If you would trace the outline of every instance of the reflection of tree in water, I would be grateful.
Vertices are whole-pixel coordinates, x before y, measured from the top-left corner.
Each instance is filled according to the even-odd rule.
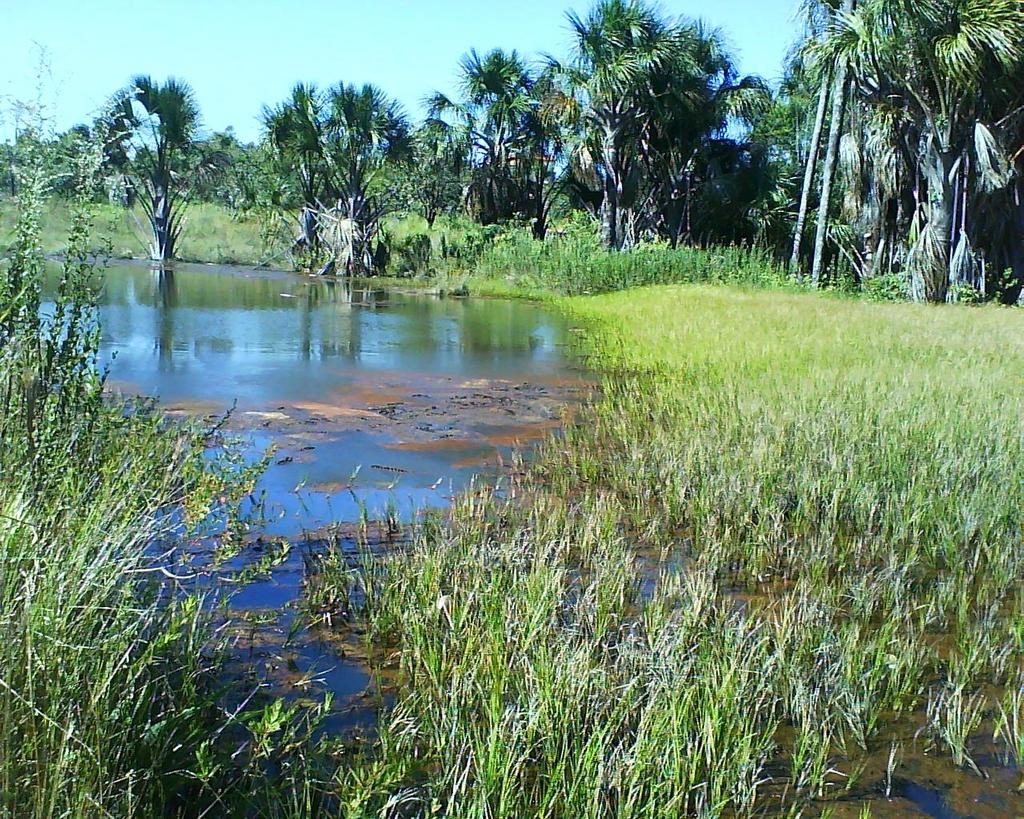
[[[533,351],[537,346],[543,346],[543,341],[538,339],[536,332],[541,323],[539,311],[532,309],[523,309],[518,303],[497,301],[477,302],[468,301],[463,303],[460,319],[461,347],[465,352],[494,354],[509,350]]]
[[[137,290],[154,307],[154,345],[160,371],[169,372],[181,366],[181,343],[226,354],[236,345],[246,346],[257,341],[250,334],[264,332],[281,349],[292,350],[296,363],[333,360],[359,367],[366,362],[368,349],[390,361],[401,357],[458,367],[461,357],[479,362],[499,359],[512,351],[530,358],[542,357],[547,346],[560,344],[561,333],[551,325],[546,313],[535,306],[497,300],[472,300],[411,297],[344,279],[279,280],[246,279],[156,268],[131,272],[131,276],[149,275],[149,286]],[[217,312],[217,324],[193,326],[196,310]],[[209,338],[209,331],[226,324],[224,338]]]
[[[430,299],[411,299],[402,303],[403,320],[399,326],[401,333],[398,343],[402,349],[421,353],[433,350],[441,350],[445,345],[445,338],[450,329],[436,319],[443,317],[441,307],[442,301]]]
[[[467,354],[478,359],[500,359],[513,350],[534,356],[550,343],[558,343],[559,336],[546,313],[535,306],[502,300],[428,299],[420,298],[403,302],[401,312],[404,319],[396,328],[399,335],[396,339],[402,350],[417,353],[432,351],[433,355],[448,358]]]
[[[322,279],[309,283],[305,289],[305,297],[299,301],[299,357],[306,362],[316,355],[319,359],[342,358],[357,361],[362,353],[362,341],[364,317],[361,306],[387,300],[386,295],[381,299],[381,291],[370,291],[359,288],[347,279]],[[347,309],[326,310],[320,309],[333,305]],[[319,338],[313,324],[315,317],[318,321]]]
[[[173,270],[157,267],[153,269],[156,279],[156,295],[155,304],[157,315],[157,331],[155,344],[162,370],[169,369],[169,365],[173,363],[174,326],[174,313],[178,305],[179,296]]]

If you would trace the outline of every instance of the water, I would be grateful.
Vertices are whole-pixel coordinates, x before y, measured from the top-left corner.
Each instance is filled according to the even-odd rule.
[[[561,317],[534,304],[504,300],[454,299],[274,272],[178,265],[172,270],[154,270],[145,265],[117,264],[101,271],[102,362],[110,368],[110,388],[125,395],[155,396],[168,413],[216,419],[234,408],[225,429],[243,441],[249,459],[273,450],[272,461],[257,490],[263,522],[252,533],[254,548],[279,536],[298,544],[272,574],[233,592],[229,606],[235,618],[262,621],[241,643],[239,674],[251,680],[254,669],[267,688],[286,695],[294,682],[307,697],[311,686],[336,693],[339,727],[369,722],[359,706],[371,684],[363,661],[330,634],[294,630],[307,560],[325,527],[357,521],[364,510],[374,517],[388,511],[410,521],[423,508],[441,507],[478,475],[498,480],[516,448],[546,437],[559,427],[562,410],[581,395],[585,384],[566,352],[569,331]]]
[[[533,304],[506,300],[452,299],[275,272],[181,265],[170,271],[122,263],[101,271],[102,359],[110,368],[110,388],[124,394],[157,397],[168,412],[213,418],[235,408],[229,428],[247,436],[253,455],[275,446],[274,464],[259,487],[267,492],[268,534],[292,536],[333,522],[357,519],[362,504],[372,513],[391,506],[406,514],[426,505],[442,505],[477,473],[488,471],[510,456],[515,444],[538,440],[558,426],[559,412],[582,382],[566,353],[567,329],[559,315]]]
[[[362,644],[352,634],[330,628],[303,629],[300,602],[307,560],[322,542],[321,528],[340,523],[339,542],[352,555],[357,547],[346,524],[357,520],[363,504],[373,515],[391,506],[408,520],[425,507],[441,507],[476,475],[497,478],[517,443],[527,445],[558,430],[561,412],[587,392],[587,382],[567,353],[568,329],[561,317],[536,305],[510,301],[446,299],[279,273],[187,266],[160,272],[141,265],[119,265],[104,270],[101,308],[103,361],[111,367],[110,386],[126,394],[157,395],[166,411],[215,419],[237,403],[227,428],[244,439],[252,459],[272,447],[276,450],[258,489],[266,493],[266,522],[252,532],[252,546],[225,568],[240,571],[279,536],[295,543],[286,561],[247,585],[231,588],[228,610],[239,640],[226,672],[241,681],[233,693],[241,700],[257,683],[269,694],[314,701],[327,690],[335,695],[335,709],[324,730],[361,733],[371,729],[388,692],[376,690]],[[1017,786],[1019,773],[995,762],[982,763],[993,780],[981,780],[905,739],[909,750],[889,801],[872,791],[834,802],[837,817],[859,817],[862,801],[870,800],[877,816],[988,817],[1010,815],[1009,803],[991,788],[994,780],[1007,795]],[[878,771],[885,768],[889,745],[882,743],[874,763]]]
[[[242,407],[255,408],[306,401],[322,401],[356,385],[363,385],[366,376],[384,377],[393,373],[467,378],[548,377],[566,374],[565,327],[555,316],[533,305],[513,301],[441,299],[282,274],[229,271],[182,266],[173,271],[153,271],[141,266],[119,266],[105,270],[102,309],[104,351],[116,355],[113,378],[127,389],[168,401],[189,400],[225,405],[236,399]]]

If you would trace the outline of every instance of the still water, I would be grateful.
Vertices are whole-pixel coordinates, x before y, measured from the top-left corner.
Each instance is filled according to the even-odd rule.
[[[110,388],[125,395],[155,396],[168,412],[213,419],[232,411],[227,428],[244,439],[253,457],[273,448],[272,464],[260,485],[268,504],[264,534],[294,536],[334,522],[357,520],[362,508],[377,514],[386,506],[407,515],[422,507],[442,505],[477,473],[493,473],[518,447],[547,436],[559,423],[560,413],[584,383],[566,352],[567,329],[561,316],[534,304],[507,300],[457,299],[275,272],[187,265],[161,270],[138,264],[116,264],[99,270],[103,363],[110,368]]]
[[[109,368],[109,388],[126,396],[154,396],[167,413],[219,421],[230,410],[225,428],[252,460],[273,452],[257,491],[260,524],[251,531],[251,552],[240,556],[237,567],[259,555],[263,545],[284,537],[295,545],[287,559],[253,582],[225,591],[239,624],[260,621],[260,628],[239,626],[239,672],[277,693],[289,694],[295,680],[311,680],[337,697],[335,729],[373,721],[373,709],[365,706],[370,678],[364,661],[353,655],[355,645],[322,628],[296,631],[307,565],[328,529],[389,512],[409,521],[421,510],[443,506],[475,477],[500,481],[514,453],[558,430],[564,409],[580,399],[587,385],[566,350],[569,333],[562,317],[535,304],[503,300],[457,299],[275,272],[183,265],[159,271],[140,264],[117,264],[98,270],[103,364]]]
[[[566,373],[564,324],[555,316],[534,305],[514,301],[443,299],[282,274],[230,271],[182,266],[172,271],[154,271],[142,266],[118,266],[105,269],[101,311],[104,351],[115,356],[113,378],[125,387],[166,400],[202,400],[250,407],[322,399],[376,374],[403,373],[481,378],[556,376]]]

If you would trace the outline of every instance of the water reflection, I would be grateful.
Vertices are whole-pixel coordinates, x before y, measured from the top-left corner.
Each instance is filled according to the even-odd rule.
[[[344,281],[317,280],[282,274],[210,271],[201,267],[180,266],[170,271],[123,264],[102,270],[101,316],[104,355],[113,359],[112,377],[130,389],[172,401],[192,399],[256,406],[316,399],[346,386],[357,375],[368,372],[395,371],[468,378],[555,375],[562,371],[565,329],[559,318],[532,305],[508,301],[458,300],[397,293]]]
[[[160,365],[161,371],[167,371],[173,362],[174,328],[174,313],[177,306],[177,294],[173,270],[157,269],[152,272],[156,276],[159,307],[158,316],[158,331],[155,341],[155,346]]]
[[[245,456],[254,461],[274,447],[273,460],[242,509],[263,519],[253,538],[285,537],[315,551],[324,528],[390,513],[410,521],[420,508],[442,506],[480,471],[497,480],[520,434],[532,440],[549,434],[565,401],[552,385],[571,374],[562,346],[568,334],[559,317],[531,304],[503,301],[454,300],[391,292],[364,285],[261,272],[220,271],[184,266],[164,270],[123,264],[99,272],[102,356],[110,365],[112,382],[125,392],[156,396],[189,412],[221,413],[237,401],[237,433],[246,436]],[[316,670],[319,684],[334,692],[340,711],[331,717],[334,730],[372,723],[374,715],[360,695],[371,681],[361,662],[332,655],[332,648],[292,631],[304,575],[303,551],[295,548],[290,559],[254,584],[234,588],[230,611],[240,619],[251,609],[262,626],[249,632],[251,654],[237,657],[244,674],[254,674],[275,692],[310,697],[307,684],[293,691],[288,686]],[[270,611],[281,617],[268,625],[263,618]],[[255,553],[239,555],[239,568]]]

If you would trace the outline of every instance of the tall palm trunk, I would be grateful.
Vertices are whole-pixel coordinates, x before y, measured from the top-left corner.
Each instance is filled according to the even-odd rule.
[[[604,247],[608,250],[617,250],[621,248],[621,237],[619,233],[619,214],[621,185],[618,172],[619,158],[615,129],[606,125],[603,139],[602,150],[605,167],[604,186],[604,197],[601,208],[601,237]]]
[[[159,185],[154,188],[152,210],[150,218],[153,235],[153,243],[151,247],[151,260],[161,262],[168,261],[174,258],[174,235],[173,222],[170,201],[168,192],[164,186]]]
[[[821,279],[828,228],[828,221],[832,189],[834,185],[846,103],[848,80],[848,68],[845,62],[840,64],[835,72],[832,94],[832,110],[827,149],[823,170],[823,175],[812,269],[812,286],[818,287]],[[855,9],[855,0],[844,0],[842,14],[850,14]]]
[[[1024,182],[1019,175],[1011,196],[1012,206],[1012,241],[1009,255],[1010,269],[1012,273],[1012,284],[1009,289],[1009,294],[1012,294],[1011,303],[1016,303],[1020,297],[1022,288],[1024,284]]]
[[[929,192],[928,227],[935,256],[926,263],[923,270],[925,299],[932,303],[946,302],[951,276],[956,198],[956,192],[951,177],[958,157],[954,151],[934,149],[934,170],[929,181]]]
[[[811,190],[816,172],[821,140],[827,108],[832,72],[830,68],[823,71],[820,84],[818,103],[805,169],[801,198],[794,232],[790,268],[796,272],[798,279],[803,279],[803,272],[800,265],[800,258],[802,242],[809,206]]]
[[[317,208],[315,204],[305,204],[302,209],[299,218],[299,222],[300,234],[293,244],[293,250],[304,247],[311,249],[315,249],[318,243],[317,214]]]
[[[627,203],[625,191],[630,162],[630,158],[623,149],[623,122],[626,116],[616,108],[602,116],[602,160],[604,167],[604,195],[601,208],[601,236],[604,247],[608,250],[625,250],[633,244],[631,203]]]

